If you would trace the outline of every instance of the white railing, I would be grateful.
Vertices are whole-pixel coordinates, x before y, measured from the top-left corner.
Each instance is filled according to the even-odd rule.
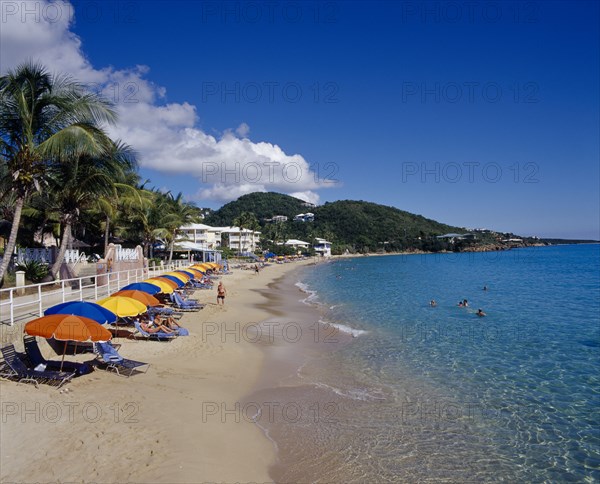
[[[43,316],[43,311],[54,305],[64,302],[79,300],[90,300],[94,301],[109,296],[125,285],[163,274],[181,267],[189,267],[189,263],[186,259],[161,266],[102,274],[29,285],[16,288],[0,289],[0,324],[13,326],[15,322]],[[23,292],[30,294],[19,295]]]

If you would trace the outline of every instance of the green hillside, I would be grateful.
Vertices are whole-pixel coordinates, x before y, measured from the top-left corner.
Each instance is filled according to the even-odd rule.
[[[287,195],[273,192],[263,193],[257,192],[241,196],[236,200],[226,204],[218,210],[211,213],[204,221],[207,224],[215,226],[222,226],[233,225],[233,220],[243,212],[250,212],[254,214],[262,226],[264,218],[271,218],[276,215],[284,215],[291,219],[297,214],[313,210],[306,206],[304,201],[298,199]]]
[[[310,242],[316,237],[326,238],[334,243],[334,252],[340,252],[346,249],[353,251],[392,251],[409,249],[440,250],[447,248],[444,242],[438,241],[434,236],[452,232],[465,233],[465,229],[440,223],[430,219],[394,208],[369,202],[345,200],[328,203],[314,208],[307,207],[303,201],[287,195],[276,193],[251,193],[227,204],[207,217],[205,223],[216,226],[233,225],[233,220],[243,212],[253,212],[259,222],[261,231],[265,240],[262,247],[267,248],[271,245],[270,241],[284,241],[293,237]],[[315,222],[300,222],[291,220],[296,214],[310,212],[315,214]],[[285,215],[290,219],[284,223],[272,223],[265,221],[276,215]]]

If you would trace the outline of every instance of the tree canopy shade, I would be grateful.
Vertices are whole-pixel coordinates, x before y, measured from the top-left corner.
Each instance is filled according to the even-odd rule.
[[[54,164],[67,163],[81,156],[101,156],[111,151],[111,141],[101,127],[103,123],[114,123],[117,115],[109,102],[97,95],[85,91],[82,85],[66,76],[52,76],[43,66],[29,62],[21,65],[0,78],[0,163],[4,166],[0,172],[4,179],[0,184],[4,186],[10,185],[10,190],[15,196],[15,205],[11,229],[5,253],[12,254],[15,246],[24,204],[34,192],[41,192],[48,181],[49,168]],[[6,256],[0,266],[0,281],[4,276],[11,257]]]

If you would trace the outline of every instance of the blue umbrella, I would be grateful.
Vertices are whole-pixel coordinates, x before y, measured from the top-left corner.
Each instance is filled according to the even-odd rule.
[[[117,321],[117,315],[103,307],[94,303],[82,301],[72,301],[59,304],[48,308],[44,313],[45,315],[60,314],[64,314],[80,316],[94,320],[100,324],[113,323]]]
[[[125,286],[120,290],[136,290],[145,292],[151,295],[155,295],[161,291],[160,287],[157,286],[150,283],[142,282],[134,283]]]
[[[163,275],[159,277],[168,279],[176,283],[177,283],[178,287],[180,287],[184,285],[184,284],[185,283],[176,277],[169,275]]]
[[[197,275],[190,271],[184,270],[178,270],[175,272],[179,272],[187,275],[193,279],[194,279],[198,276]]]

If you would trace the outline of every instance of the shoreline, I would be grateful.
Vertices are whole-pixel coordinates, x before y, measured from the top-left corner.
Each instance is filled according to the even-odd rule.
[[[141,341],[118,338],[114,342],[121,343],[120,354],[127,358],[151,363],[148,372],[128,378],[100,370],[74,380],[59,391],[49,386],[1,381],[2,431],[0,437],[0,481],[5,482],[151,482],[187,483],[203,481],[228,482],[270,482],[269,469],[276,463],[276,447],[253,421],[250,411],[240,406],[240,402],[253,391],[265,372],[265,355],[260,346],[248,336],[254,327],[272,316],[268,285],[301,267],[316,264],[312,259],[267,267],[258,276],[252,271],[236,270],[233,274],[220,277],[228,291],[225,308],[215,306],[216,290],[199,290],[192,296],[207,304],[203,310],[184,314],[181,324],[190,330],[190,336],[177,338],[170,342]],[[60,359],[42,339],[39,346],[48,359]],[[88,362],[93,355],[83,354],[69,359]],[[22,348],[22,342],[16,345],[19,352]]]

